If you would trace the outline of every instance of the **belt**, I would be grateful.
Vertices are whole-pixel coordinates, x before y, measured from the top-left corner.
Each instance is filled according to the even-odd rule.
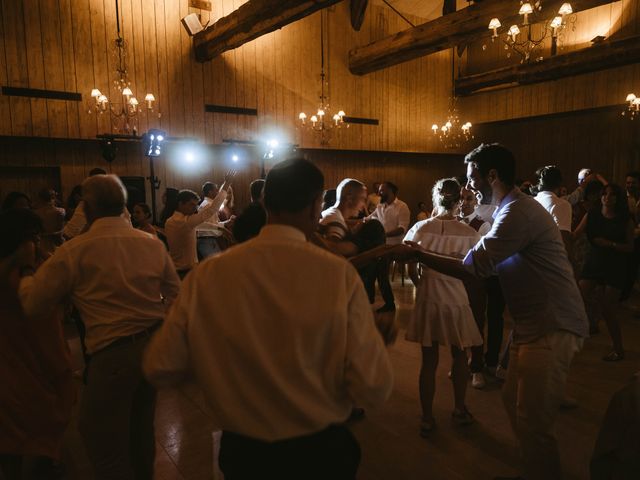
[[[162,322],[158,321],[158,322],[148,328],[128,336],[118,337],[117,339],[98,351],[91,354],[93,356],[99,353],[124,345],[131,344],[135,343],[141,339],[150,338],[153,333],[161,326]]]

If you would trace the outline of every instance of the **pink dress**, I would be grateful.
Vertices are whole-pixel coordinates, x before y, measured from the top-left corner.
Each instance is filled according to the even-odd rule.
[[[477,345],[482,345],[483,341],[474,319],[463,283],[459,280],[426,268],[417,291],[415,305],[407,329],[406,340],[417,342],[424,346],[432,346],[433,341],[442,345],[452,345],[462,349]],[[440,255],[461,258],[480,240],[480,235],[471,227],[456,220],[443,220],[436,218],[431,218],[415,224],[403,239],[416,242],[426,249]]]

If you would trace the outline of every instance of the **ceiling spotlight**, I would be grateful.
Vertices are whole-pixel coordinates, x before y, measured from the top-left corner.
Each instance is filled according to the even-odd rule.
[[[234,154],[233,156],[232,154],[232,160],[233,162],[237,162],[239,159],[238,155]]]

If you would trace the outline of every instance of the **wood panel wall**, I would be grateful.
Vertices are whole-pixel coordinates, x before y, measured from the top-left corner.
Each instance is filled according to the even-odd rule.
[[[433,118],[444,115],[451,85],[448,68],[450,53],[444,52],[363,77],[350,76],[347,67],[347,52],[353,45],[366,43],[409,26],[387,7],[370,5],[361,32],[353,32],[349,22],[349,2],[344,2],[256,40],[204,64],[195,62],[190,38],[182,27],[179,19],[189,13],[200,13],[202,23],[212,22],[238,8],[244,0],[212,0],[212,12],[188,8],[188,0],[120,0],[122,29],[127,46],[128,70],[134,92],[142,104],[146,92],[153,92],[157,99],[161,117],[156,112],[142,115],[137,129],[141,133],[154,126],[164,129],[172,136],[194,137],[207,144],[220,144],[224,138],[251,140],[275,131],[287,141],[306,147],[321,147],[320,137],[296,129],[298,112],[316,109],[320,93],[320,15],[327,16],[327,68],[330,105],[352,116],[379,119],[380,126],[352,125],[331,139],[329,148],[398,151],[433,151],[436,147],[428,133]],[[0,96],[0,135],[66,138],[94,138],[96,134],[113,131],[113,126],[108,115],[87,114],[94,100],[88,94],[96,86],[112,100],[118,97],[114,87],[116,58],[114,43],[116,36],[115,0],[0,0],[0,81],[2,85],[82,92],[84,102],[77,102]],[[203,112],[205,103],[258,109],[258,117]]]

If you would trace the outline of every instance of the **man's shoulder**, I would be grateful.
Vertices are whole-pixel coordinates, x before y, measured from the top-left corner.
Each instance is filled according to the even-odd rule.
[[[322,212],[322,218],[320,222],[321,224],[325,225],[333,223],[338,223],[345,226],[345,221],[343,216],[339,209],[335,207],[330,207],[330,208]]]

